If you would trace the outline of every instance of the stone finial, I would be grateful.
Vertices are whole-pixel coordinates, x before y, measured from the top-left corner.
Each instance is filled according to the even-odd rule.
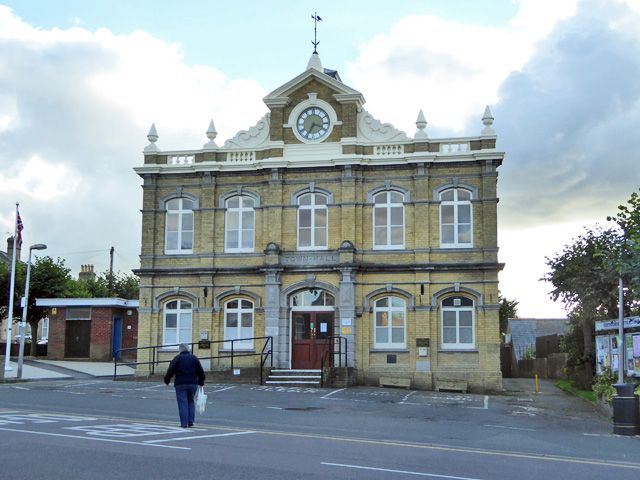
[[[320,57],[315,51],[311,56],[309,60],[307,65],[307,69],[314,68],[312,69],[318,70],[318,71],[323,73],[324,72],[321,60],[320,61]]]
[[[428,134],[426,133],[425,129],[427,125],[427,121],[425,119],[422,109],[420,109],[417,119],[415,123],[418,130],[416,132],[414,136],[415,139],[424,139],[428,138]]]
[[[211,120],[208,128],[206,132],[206,135],[209,140],[203,147],[204,150],[214,150],[218,148],[218,147],[214,140],[216,139],[217,133],[213,120]]]
[[[494,118],[488,105],[486,107],[482,118],[482,122],[485,127],[482,129],[481,134],[483,136],[495,136],[496,134],[495,130],[491,127],[494,121]]]
[[[150,143],[144,149],[144,153],[154,153],[159,151],[159,149],[155,142],[157,141],[159,137],[157,133],[156,128],[153,122],[152,125],[147,136],[147,138]]]

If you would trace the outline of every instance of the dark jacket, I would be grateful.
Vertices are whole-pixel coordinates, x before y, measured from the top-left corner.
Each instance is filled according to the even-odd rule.
[[[172,377],[175,375],[174,385],[195,384],[202,386],[204,385],[205,375],[203,368],[198,358],[194,355],[187,351],[184,351],[175,356],[171,362],[163,381],[168,385]]]

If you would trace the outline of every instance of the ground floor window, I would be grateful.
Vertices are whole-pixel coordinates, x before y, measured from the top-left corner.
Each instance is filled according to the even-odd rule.
[[[376,300],[374,304],[374,348],[406,348],[406,302],[400,297],[391,296]]]
[[[167,303],[164,308],[164,312],[163,345],[172,345],[176,350],[179,343],[192,343],[192,306],[191,302],[183,300],[174,300]]]
[[[475,348],[475,344],[474,305],[472,300],[468,298],[459,296],[445,298],[442,302],[442,314],[441,318],[442,340],[442,349],[468,349]]]
[[[254,307],[252,302],[244,299],[234,299],[225,303],[224,313],[225,319],[224,340],[249,339],[254,337]],[[249,349],[253,348],[253,340],[242,340],[233,343],[233,349]],[[225,344],[225,349],[231,349],[231,342]]]

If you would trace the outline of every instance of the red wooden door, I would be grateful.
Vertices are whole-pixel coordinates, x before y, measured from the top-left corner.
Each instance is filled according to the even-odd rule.
[[[323,353],[327,350],[332,348],[332,341],[327,339],[333,335],[333,330],[334,312],[294,312],[292,320],[292,368],[297,369],[319,369],[321,365]]]

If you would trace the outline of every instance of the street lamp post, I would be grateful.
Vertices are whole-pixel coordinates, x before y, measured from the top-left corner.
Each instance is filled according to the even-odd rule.
[[[17,376],[18,380],[22,378],[22,372],[24,352],[24,346],[26,330],[26,323],[28,307],[29,284],[30,280],[31,258],[33,250],[43,250],[47,248],[46,244],[35,244],[29,247],[29,253],[27,265],[27,270],[25,283],[24,306],[22,312],[22,318],[19,329],[20,335],[20,342],[18,362]],[[35,334],[32,331],[32,336]]]

